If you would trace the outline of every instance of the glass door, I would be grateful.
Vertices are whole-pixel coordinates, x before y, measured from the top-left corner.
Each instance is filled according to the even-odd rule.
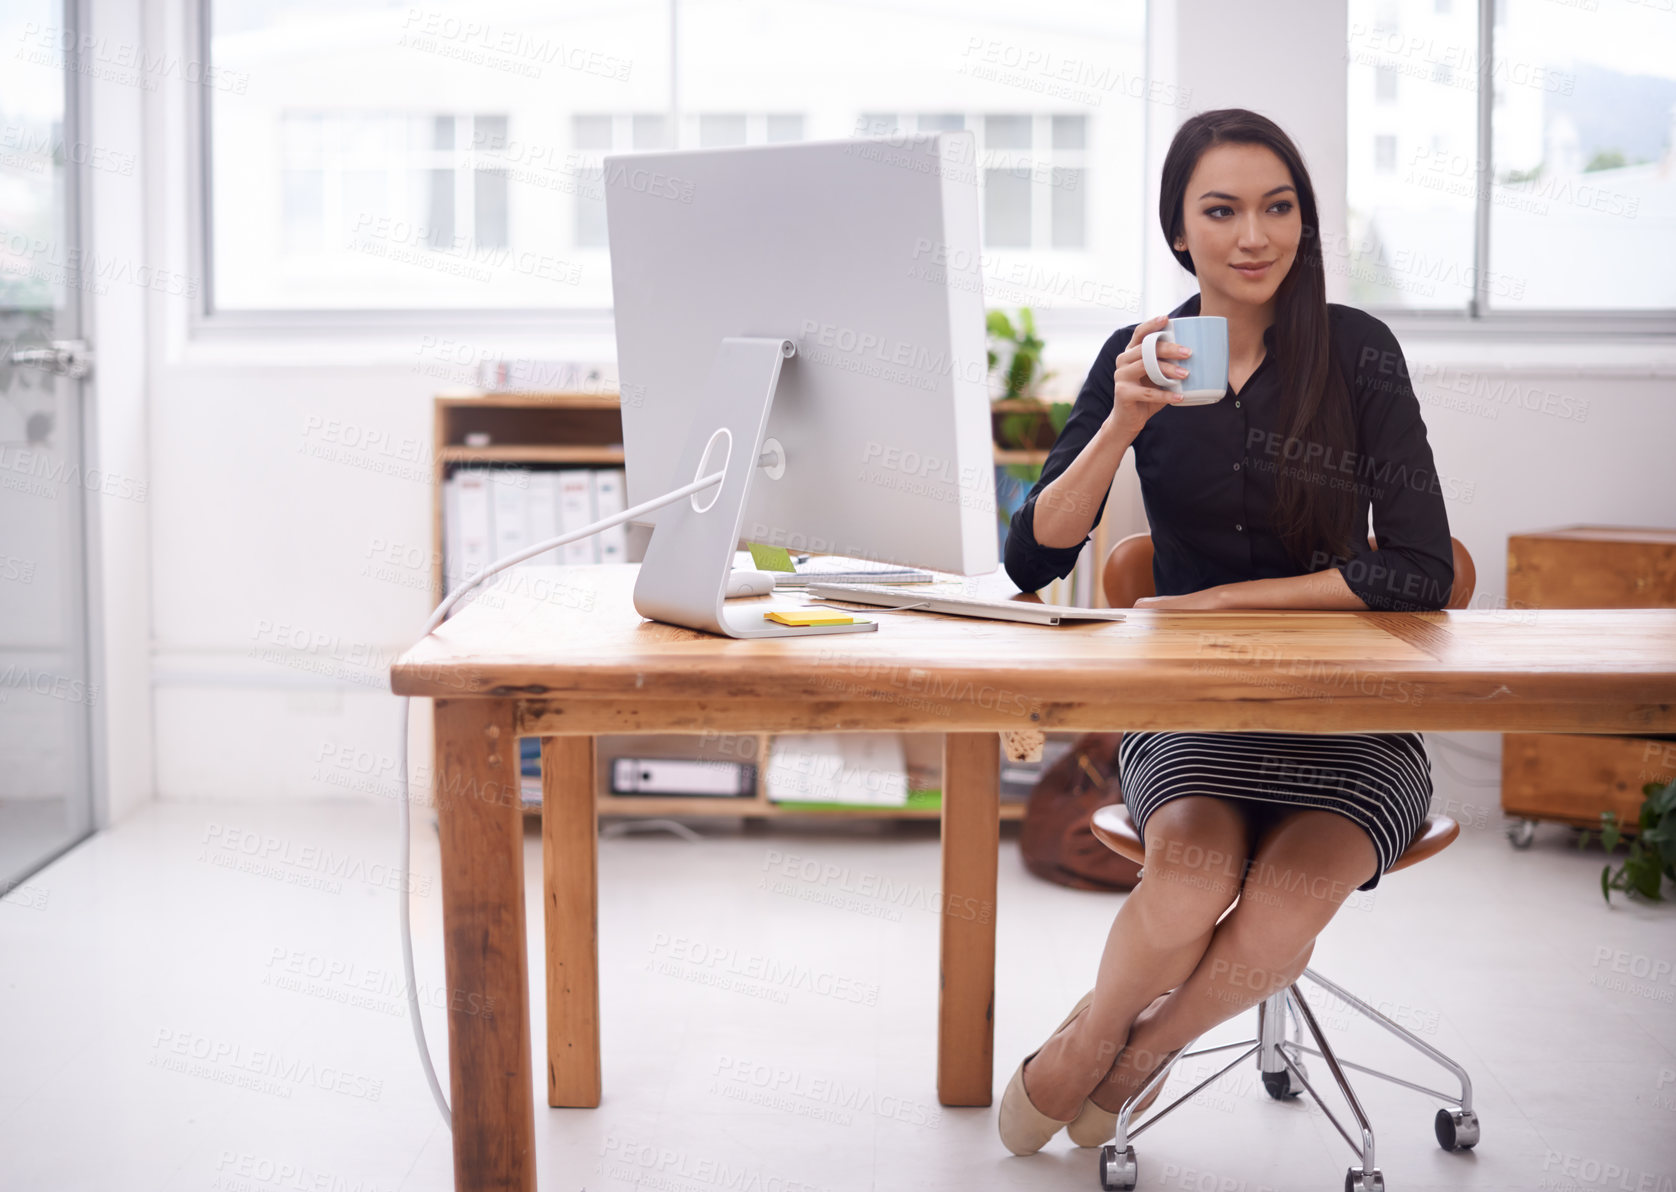
[[[85,576],[87,499],[102,480],[84,461],[82,403],[90,353],[80,338],[84,267],[78,220],[78,163],[88,160],[89,146],[77,124],[74,2],[8,0],[0,9],[0,44],[19,48],[0,71],[0,892],[9,889],[89,833],[92,825],[90,718],[100,692],[90,680]]]

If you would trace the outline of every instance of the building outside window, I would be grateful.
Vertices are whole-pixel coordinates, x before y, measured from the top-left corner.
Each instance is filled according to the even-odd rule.
[[[673,64],[668,5],[630,9],[565,0],[540,8],[493,0],[465,9],[387,6],[374,0],[281,0],[256,7],[230,0],[205,0],[213,65],[250,81],[246,89],[208,94],[209,261],[213,311],[514,308],[607,311],[611,301],[601,163],[608,154],[835,139],[905,128],[972,132],[988,304],[1096,312],[1114,325],[1136,318],[1146,228],[1144,174],[1117,166],[1141,160],[1146,111],[1161,101],[1186,111],[1190,98],[1147,83],[1142,7],[1053,0],[1025,24],[1002,12],[986,17],[950,0],[919,5],[894,16],[898,35],[881,43],[870,23],[810,0],[680,1]]]

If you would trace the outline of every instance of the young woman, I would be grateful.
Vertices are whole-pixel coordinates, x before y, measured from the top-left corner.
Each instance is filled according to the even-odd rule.
[[[1004,561],[1014,583],[1027,592],[1069,572],[1101,512],[1116,470],[1132,445],[1154,548],[1155,595],[1136,607],[1158,609],[1436,609],[1447,604],[1453,581],[1452,547],[1442,492],[1401,350],[1385,323],[1355,308],[1326,302],[1321,241],[1313,188],[1297,148],[1277,125],[1250,110],[1226,109],[1195,115],[1179,128],[1163,166],[1160,220],[1174,256],[1199,282],[1200,292],[1169,313],[1117,331],[1103,346],[1034,488],[1012,521]],[[1307,964],[1317,935],[1352,891],[1372,889],[1423,823],[1431,796],[1429,755],[1417,733],[1128,732],[1118,751],[1122,796],[1145,843],[1144,879],[1124,901],[1110,930],[1094,988],[1043,1046],[1019,1065],[1001,1102],[1001,1139],[1016,1154],[1034,1153],[1066,1123],[1080,1146],[1110,1141],[1117,1111],[1172,1055],[1204,1032],[1292,982]],[[1141,359],[1141,339],[1176,316],[1226,317],[1230,360],[1227,392],[1215,404],[1178,408],[1175,396],[1150,382]],[[1159,344],[1165,375],[1185,377],[1186,347]],[[1370,508],[1377,550],[1368,543]]]

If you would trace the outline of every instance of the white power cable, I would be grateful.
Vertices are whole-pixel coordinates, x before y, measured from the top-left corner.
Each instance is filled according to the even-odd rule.
[[[424,1031],[416,987],[408,891],[411,843],[407,757],[411,697],[403,697],[398,746],[398,767],[400,838],[399,861],[400,875],[399,918],[408,1011],[425,1076],[445,1123],[451,1128],[451,1110],[437,1078]],[[714,472],[666,494],[581,528],[542,542],[495,561],[456,590],[435,609],[427,621],[421,636],[427,636],[443,622],[462,598],[493,575],[556,548],[590,536],[691,495],[722,481],[725,472]]]

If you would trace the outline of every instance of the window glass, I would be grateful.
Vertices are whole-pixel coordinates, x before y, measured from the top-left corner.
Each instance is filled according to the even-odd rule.
[[[1431,149],[1435,138],[1444,134],[1471,137],[1476,125],[1477,16],[1473,3],[1439,8],[1434,0],[1347,0],[1347,229],[1342,238],[1324,238],[1324,268],[1346,279],[1347,301],[1360,306],[1463,310],[1472,295],[1474,279],[1474,188],[1470,170],[1464,180],[1438,168],[1442,158]],[[1456,64],[1462,68],[1446,77],[1437,67]],[[1464,150],[1470,162],[1473,150],[1469,139]]]
[[[1676,125],[1676,13],[1671,7],[1607,0],[1572,7],[1539,0],[1505,0],[1495,35],[1494,185],[1490,213],[1488,299],[1492,309],[1671,308],[1676,302],[1676,161],[1671,138]]]
[[[667,5],[605,5],[559,0],[537,6],[505,0],[415,6],[374,0],[208,0],[211,41],[210,136],[211,260],[215,309],[609,308],[611,294],[601,168],[608,154],[946,130],[970,132],[979,160],[963,164],[978,185],[986,301],[991,305],[1107,309],[1118,323],[1138,313],[1141,247],[1153,220],[1144,208],[1143,131],[1151,104],[1190,111],[1189,95],[1144,71],[1144,7],[1096,0],[1047,0],[1027,20],[946,0],[860,15],[848,6],[804,0],[682,0],[673,64]]]

